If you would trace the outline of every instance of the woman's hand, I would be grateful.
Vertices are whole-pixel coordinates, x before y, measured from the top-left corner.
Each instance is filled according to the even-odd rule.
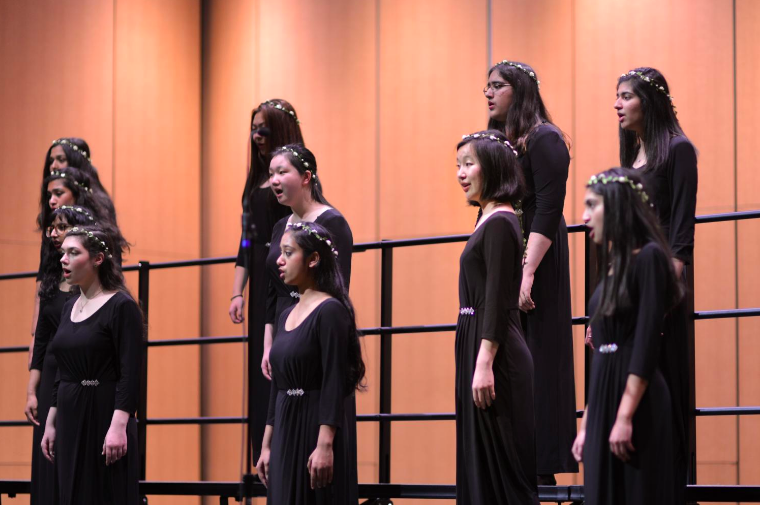
[[[44,457],[52,463],[55,461],[55,449],[56,431],[54,425],[49,422],[46,425],[45,431],[42,439],[41,446]]]
[[[26,417],[29,422],[39,426],[40,424],[38,420],[38,401],[36,395],[28,392],[26,406],[24,412]]]
[[[102,454],[106,456],[106,467],[114,463],[126,455],[127,451],[127,442],[126,427],[116,426],[112,423],[106,435],[104,442]]]
[[[476,406],[482,409],[490,407],[495,399],[495,387],[493,369],[491,363],[477,363],[473,377],[472,386],[473,399]]]
[[[585,339],[585,345],[589,347],[590,347],[593,351],[594,347],[592,339],[592,329],[590,325],[586,330]]]
[[[271,365],[269,361],[270,349],[265,346],[263,353],[263,357],[261,363],[261,370],[263,374],[268,380],[272,381],[271,374]]]
[[[628,462],[632,452],[636,452],[632,442],[632,423],[630,418],[622,417],[618,416],[610,434],[609,443],[612,453],[624,462]]]
[[[262,447],[259,460],[256,465],[257,474],[260,480],[265,487],[268,487],[269,471],[270,453],[270,449],[267,447]]]
[[[318,443],[317,447],[310,456],[307,463],[307,468],[310,475],[311,489],[317,489],[325,487],[332,483],[333,477],[333,450],[332,445]]]
[[[583,448],[584,450],[586,432],[584,428],[584,430],[579,430],[576,437],[572,447],[571,451],[574,457],[577,462],[581,462],[583,458]]]
[[[534,274],[525,272],[524,269],[519,298],[519,309],[525,312],[535,309],[535,304],[531,297],[532,286],[534,281]]]
[[[241,324],[245,319],[243,314],[244,304],[245,302],[243,296],[235,296],[231,301],[229,310],[229,314],[231,319],[233,323],[237,324]]]

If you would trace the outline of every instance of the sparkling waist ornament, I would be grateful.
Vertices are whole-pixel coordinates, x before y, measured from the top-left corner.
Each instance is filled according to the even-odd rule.
[[[304,394],[304,390],[299,388],[297,389],[288,389],[286,393],[287,393],[288,396],[303,396]]]
[[[472,316],[475,315],[475,309],[471,307],[463,307],[459,310],[460,315],[468,315]]]
[[[101,383],[97,380],[82,380],[80,384],[83,386],[91,387],[95,387],[99,385]]]
[[[610,344],[606,344],[599,347],[599,352],[603,354],[610,354],[616,352],[618,349],[618,345],[614,343]]]

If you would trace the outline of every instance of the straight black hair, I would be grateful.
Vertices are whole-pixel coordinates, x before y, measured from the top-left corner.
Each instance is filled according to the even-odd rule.
[[[471,144],[480,166],[482,181],[481,199],[514,205],[524,196],[525,188],[524,176],[519,162],[511,144],[507,145],[508,140],[504,133],[497,130],[487,130],[468,135],[458,143],[457,150],[466,145]],[[478,206],[477,202],[470,201],[471,205]]]

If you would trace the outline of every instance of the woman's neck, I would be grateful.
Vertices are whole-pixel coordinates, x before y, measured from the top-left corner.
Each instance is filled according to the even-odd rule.
[[[298,202],[291,206],[291,208],[293,215],[293,221],[300,221],[304,220],[304,217],[307,216],[314,210],[320,206],[320,204],[312,199],[309,194],[309,196],[302,199]]]
[[[483,215],[487,215],[497,210],[508,210],[513,211],[512,204],[493,201],[488,201],[490,202],[485,202],[481,203],[481,207]]]
[[[87,283],[80,283],[80,291],[82,296],[86,298],[91,298],[103,291],[102,285],[97,277]]]

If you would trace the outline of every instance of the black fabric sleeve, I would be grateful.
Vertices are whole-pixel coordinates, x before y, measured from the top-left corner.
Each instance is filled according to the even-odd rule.
[[[47,302],[41,299],[40,306],[39,315],[35,331],[33,353],[31,365],[31,369],[42,370],[47,347],[49,342],[57,328],[47,317],[43,317],[43,310]]]
[[[693,257],[697,192],[698,180],[696,151],[691,143],[684,139],[671,147],[669,167],[672,171],[668,174],[669,178],[671,197],[671,219],[668,240],[673,256],[687,264],[691,264]]]
[[[638,296],[638,305],[634,338],[634,345],[631,359],[628,370],[630,374],[634,374],[646,380],[650,380],[658,365],[662,335],[661,337],[667,301],[667,278],[670,260],[665,253],[659,246],[650,243],[640,250],[635,265],[634,281]]]
[[[51,394],[51,407],[57,407],[57,394],[61,378],[59,369],[57,369],[55,378]]]
[[[320,309],[318,328],[322,367],[322,380],[320,396],[319,417],[319,424],[333,426],[339,428],[343,425],[345,389],[348,375],[348,344],[350,324],[347,311],[338,300],[331,299],[326,301]]]
[[[563,214],[570,159],[568,149],[560,133],[553,129],[547,129],[546,132],[540,132],[529,144],[527,154],[530,158],[530,162],[535,185],[536,212],[532,222],[530,232],[536,232],[549,238],[553,241]]]
[[[511,268],[515,263],[516,255],[519,255],[519,241],[514,231],[506,216],[493,215],[483,224],[485,228],[482,249],[486,275],[485,302],[483,307],[482,330],[481,338],[503,344],[512,336],[504,334],[510,326],[509,321],[510,310],[517,310],[517,306],[511,307],[507,306],[507,301],[514,298],[509,292],[512,277],[514,273]]]
[[[344,217],[336,211],[326,218],[322,224],[331,234],[333,241],[333,246],[338,252],[338,264],[345,283],[346,289],[350,286],[353,245],[353,235],[348,223]]]
[[[269,259],[274,250],[278,258],[280,254],[280,244],[287,222],[287,216],[276,223],[273,228],[272,236],[265,267],[267,271],[266,275],[269,280],[267,293],[265,323],[275,325],[277,301],[277,292],[275,286],[276,282],[282,283],[277,270],[273,271],[274,266],[270,263]]]
[[[246,263],[245,259],[246,251],[242,246],[242,235],[239,243],[239,247],[236,259],[235,266],[238,267],[245,267]]]
[[[119,356],[119,375],[116,386],[115,401],[115,409],[126,411],[131,415],[136,411],[137,407],[139,392],[140,368],[144,345],[142,316],[136,302],[130,299],[125,299],[115,307],[110,325],[115,346]],[[118,293],[114,296],[127,296]]]
[[[274,375],[272,375],[272,380],[271,380],[269,400],[267,415],[267,419],[266,424],[274,427],[275,420],[276,404],[278,392],[279,389],[276,382]]]

